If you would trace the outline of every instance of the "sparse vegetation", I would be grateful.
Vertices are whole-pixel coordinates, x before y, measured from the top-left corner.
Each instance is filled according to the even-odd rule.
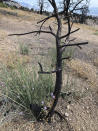
[[[63,85],[64,87],[61,92],[61,97],[66,101],[69,103],[73,103],[74,101],[78,101],[82,98],[86,97],[88,95],[89,91],[89,89],[85,88],[86,89],[81,88],[81,90],[78,86],[81,86],[81,82],[80,85],[78,85],[78,81],[77,81],[73,78],[71,78],[73,77],[67,74],[67,78],[66,76],[67,81],[63,83],[66,83]]]
[[[98,58],[96,57],[93,61],[94,66],[98,67]]]
[[[97,31],[93,34],[98,35],[98,31]]]
[[[10,69],[15,69],[19,63],[22,65],[24,65],[28,63],[30,63],[31,59],[28,55],[21,55],[16,52],[13,52],[5,54],[8,55],[4,58],[2,58],[3,60],[2,64],[3,62],[4,66],[5,64],[7,68]]]
[[[57,115],[54,115],[51,125],[46,122],[46,120],[42,123],[32,122],[33,118],[33,113],[31,113],[30,104],[36,104],[43,107],[51,107],[53,103],[55,96],[54,97],[53,92],[55,85],[55,75],[50,74],[46,75],[41,75],[36,71],[40,71],[38,67],[38,62],[42,62],[43,70],[46,71],[50,71],[55,69],[56,65],[56,51],[54,47],[54,40],[51,36],[47,34],[36,37],[36,38],[28,34],[26,37],[8,37],[8,33],[18,32],[23,33],[23,32],[32,28],[32,30],[36,30],[39,28],[34,24],[39,20],[44,18],[47,16],[36,14],[34,11],[33,13],[26,11],[18,10],[12,10],[9,8],[0,8],[1,12],[0,13],[0,25],[1,23],[0,30],[0,130],[3,131],[17,130],[21,131],[38,130],[52,130],[56,131],[61,129],[65,131],[67,127],[65,121],[59,122],[59,119]],[[68,57],[72,59],[63,60],[63,70],[64,68],[63,77],[63,82],[62,89],[60,94],[60,98],[57,105],[56,110],[62,113],[67,118],[68,122],[72,125],[74,130],[79,131],[77,130],[90,131],[94,131],[98,129],[97,123],[98,119],[97,113],[98,111],[97,107],[98,103],[98,58],[97,52],[98,50],[97,45],[98,43],[98,36],[93,33],[98,31],[97,26],[92,29],[92,27],[86,25],[74,24],[72,31],[76,28],[82,28],[76,35],[72,34],[72,39],[77,37],[77,43],[80,39],[84,41],[87,40],[91,42],[88,44],[88,48],[86,47],[81,48],[77,54],[75,51],[78,48],[67,47],[64,52],[62,58]],[[42,28],[48,30],[47,26],[51,25],[54,30],[56,26],[56,22],[53,18],[46,23]],[[26,38],[28,43],[27,44],[22,44],[22,50],[18,43],[26,43]],[[67,29],[66,24],[62,25],[63,30]],[[73,57],[74,51],[76,54],[74,54],[78,56],[75,60]],[[24,45],[27,46],[25,51]],[[93,54],[90,53],[95,50]],[[44,39],[42,38],[46,38],[46,42]],[[47,53],[48,49],[50,51]],[[28,120],[28,115],[29,114],[29,119]]]
[[[92,65],[88,63],[81,61],[79,59],[76,59],[72,60],[68,63],[67,63],[70,69],[71,68],[73,70],[73,74],[75,74],[81,78],[88,81],[92,86],[92,87],[96,87],[97,83],[96,84],[97,81],[96,68]]]
[[[8,8],[9,7],[5,4],[1,2],[0,3],[0,7]]]
[[[20,54],[25,55],[29,55],[29,49],[28,45],[24,44],[20,44]]]
[[[1,85],[0,90],[2,90],[2,91],[1,95],[5,97],[7,99],[11,101],[16,104],[16,105],[21,107],[24,111],[28,111],[30,114],[30,104],[38,104],[39,106],[43,106],[44,109],[44,106],[48,106],[49,103],[51,98],[51,94],[53,91],[54,86],[52,77],[50,75],[48,76],[37,75],[34,70],[33,68],[30,70],[27,68],[19,64],[15,70],[10,70],[6,68],[3,68],[3,70],[0,74],[1,79],[4,84],[3,88]],[[47,96],[47,100],[46,98]]]

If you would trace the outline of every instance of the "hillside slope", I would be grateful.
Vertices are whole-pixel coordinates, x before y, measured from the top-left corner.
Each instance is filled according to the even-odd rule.
[[[63,76],[64,76],[63,82],[64,82],[63,88],[67,87],[65,85],[67,77],[69,78],[69,83],[71,82],[72,86],[70,86],[70,90],[74,93],[73,90],[79,92],[76,96],[73,94],[69,97],[69,101],[73,100],[71,104],[69,104],[67,100],[60,99],[57,108],[57,110],[61,111],[64,114],[68,114],[67,118],[70,123],[75,131],[98,131],[98,35],[94,33],[98,32],[98,27],[90,27],[86,25],[74,24],[74,25],[73,29],[78,27],[82,28],[77,32],[71,36],[77,38],[76,42],[79,41],[87,41],[90,43],[89,44],[83,47],[82,50],[76,48],[74,55],[74,58],[70,61],[66,63],[67,67],[67,71],[65,67]],[[28,12],[20,10],[12,10],[9,8],[0,8],[0,65],[2,64],[7,66],[8,68],[13,69],[15,68],[15,61],[21,61],[21,63],[29,65],[29,67],[33,63],[37,68],[37,63],[41,60],[44,64],[45,60],[47,60],[45,64],[50,64],[49,61],[45,57],[50,49],[55,47],[55,42],[54,38],[51,37],[51,35],[43,34],[36,36],[33,34],[22,36],[8,36],[9,34],[16,33],[22,33],[34,30],[38,30],[40,26],[38,24],[37,26],[37,21],[41,20],[41,19],[46,17],[47,16],[42,16],[33,12]],[[58,120],[53,119],[53,123],[49,124],[45,123],[35,123],[31,121],[33,120],[28,120],[22,116],[18,116],[13,119],[9,118],[10,114],[9,112],[8,116],[4,116],[0,109],[0,131],[47,131],[67,131],[65,122],[61,122]],[[30,54],[28,55],[23,55],[19,53],[20,45],[21,44],[29,45],[28,46],[30,50]],[[47,30],[49,25],[53,25],[54,31],[56,28],[55,19],[52,19],[48,21],[48,23],[43,28]],[[63,24],[63,33],[66,32],[67,27]],[[86,96],[84,93],[87,92]],[[68,76],[65,75],[68,74]],[[0,107],[1,109],[1,104]]]

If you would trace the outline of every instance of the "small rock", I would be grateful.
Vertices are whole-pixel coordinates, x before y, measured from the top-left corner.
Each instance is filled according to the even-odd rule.
[[[68,117],[70,115],[67,113],[65,113],[65,116]]]
[[[70,110],[71,109],[70,105],[67,105],[67,109]]]
[[[19,115],[21,116],[25,113],[22,112],[20,112]]]

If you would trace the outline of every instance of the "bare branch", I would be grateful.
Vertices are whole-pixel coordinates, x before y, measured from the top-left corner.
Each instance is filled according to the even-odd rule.
[[[57,16],[57,6],[55,0],[48,0],[52,6],[54,10],[54,12]]]
[[[72,57],[67,56],[69,57],[65,57],[60,60],[67,60],[71,58]]]
[[[53,32],[53,31],[50,25],[49,27],[50,31]]]
[[[50,3],[52,6],[52,1],[50,0],[48,0]]]
[[[51,74],[61,71],[61,69],[59,69],[57,70],[48,72],[42,71],[43,72],[40,71],[37,73],[42,74]]]
[[[78,45],[76,46],[80,49],[82,49],[82,47]]]
[[[38,62],[40,69],[41,72],[43,72],[43,68],[40,62]]]
[[[40,20],[42,21],[37,22],[37,24],[44,22],[45,22],[49,19],[53,17],[55,17],[55,15],[50,15],[52,16],[46,17],[47,18]]]
[[[43,68],[40,62],[38,62],[40,69],[41,70],[37,73],[42,74],[51,74],[61,71],[61,69],[59,69],[52,71],[47,72],[43,70]]]
[[[85,45],[89,43],[87,42],[82,42],[82,43],[70,44],[65,44],[60,46],[60,48],[66,47],[69,46],[76,46]]]
[[[41,30],[38,31],[33,31],[25,33],[15,34],[10,34],[7,36],[15,36],[13,35],[19,36],[31,34],[38,33],[36,34],[45,33],[51,34],[56,37],[56,36],[53,32]]]
[[[66,35],[60,37],[60,39],[62,39],[68,36],[73,33],[77,32],[80,28],[77,29],[73,31],[69,33],[71,34],[67,33]]]
[[[71,11],[71,13],[75,10],[80,3],[82,3],[83,0],[79,0],[81,1],[77,2]]]
[[[73,11],[80,10],[87,9],[85,8],[77,8]]]
[[[75,38],[72,39],[68,41],[71,42],[77,39]]]

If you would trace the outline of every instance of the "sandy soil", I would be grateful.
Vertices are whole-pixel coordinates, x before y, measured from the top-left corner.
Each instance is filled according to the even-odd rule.
[[[73,28],[77,28],[77,27],[81,28],[78,32],[72,35],[72,37],[76,37],[78,42],[79,41],[88,41],[89,43],[88,45],[84,46],[82,50],[77,49],[75,52],[73,61],[69,62],[68,65],[69,70],[70,78],[72,77],[77,84],[74,88],[78,91],[82,92],[83,91],[88,91],[87,95],[81,98],[77,94],[74,98],[74,95],[70,96],[67,100],[60,99],[57,108],[62,114],[67,114],[67,118],[69,122],[73,128],[74,131],[98,131],[98,36],[94,34],[98,28],[90,27],[86,25],[75,24]],[[48,51],[48,49],[55,46],[55,40],[50,35],[44,34],[43,34],[39,36],[35,36],[32,34],[24,36],[19,37],[17,36],[8,36],[8,34],[26,32],[39,29],[39,27],[36,23],[36,22],[44,17],[34,13],[27,12],[16,10],[12,10],[8,9],[0,8],[0,63],[7,64],[8,64],[8,58],[10,62],[13,57],[14,60],[13,54],[19,50],[19,44],[27,44],[30,48],[31,52],[29,58],[30,58],[29,62],[32,62],[33,60],[34,55],[37,56],[44,54]],[[0,131],[55,131],[66,131],[68,130],[66,124],[66,122],[60,122],[60,120],[55,120],[55,118],[54,117],[53,123],[49,124],[45,123],[35,123],[22,117],[14,118],[14,120],[7,121],[5,116],[5,120],[0,126]],[[52,21],[49,21],[48,24],[52,24]],[[5,11],[5,14],[1,13]],[[8,12],[12,12],[9,15]],[[70,105],[69,101],[72,101]],[[43,28],[47,29],[46,26]],[[65,76],[64,80],[65,78],[66,80],[66,74]],[[0,117],[0,121],[2,120]],[[83,64],[84,66],[80,65]],[[43,51],[44,48],[44,53]]]

